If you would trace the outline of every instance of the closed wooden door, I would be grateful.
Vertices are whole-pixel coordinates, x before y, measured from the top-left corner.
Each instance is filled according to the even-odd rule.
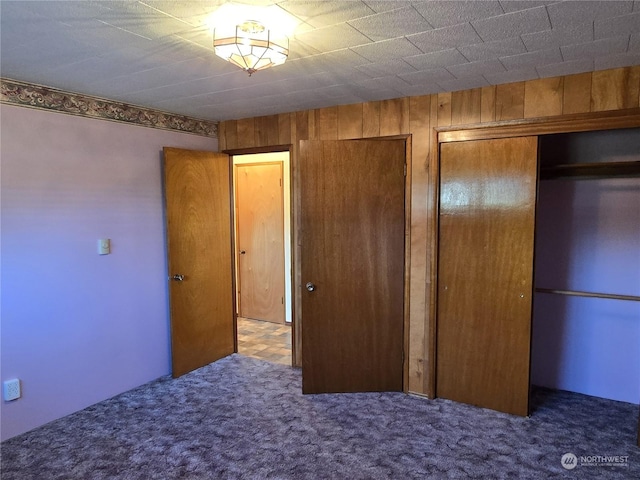
[[[172,360],[172,375],[176,377],[235,352],[233,264],[232,257],[230,172],[229,158],[226,154],[164,148],[165,205],[166,209]]]
[[[534,237],[537,172],[537,137],[516,138],[443,143],[440,152],[440,202],[437,315],[437,364],[436,393],[440,397],[523,416],[528,414]]]
[[[238,314],[242,317],[279,323],[285,323],[284,223],[282,176],[282,162],[276,163],[248,164],[235,166],[238,284],[239,297]]]
[[[302,241],[301,250],[302,300],[302,381],[304,393],[375,391],[401,391],[403,384],[403,303],[404,281],[404,184],[405,140],[360,140],[355,141],[304,141],[300,142],[301,208]]]

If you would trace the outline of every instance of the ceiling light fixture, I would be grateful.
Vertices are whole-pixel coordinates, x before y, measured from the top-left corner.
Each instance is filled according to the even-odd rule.
[[[287,36],[266,28],[262,23],[252,20],[248,20],[236,25],[222,26],[216,26],[213,35],[214,50],[216,55],[236,65],[251,75],[259,70],[282,64],[286,61],[289,53],[289,40]]]

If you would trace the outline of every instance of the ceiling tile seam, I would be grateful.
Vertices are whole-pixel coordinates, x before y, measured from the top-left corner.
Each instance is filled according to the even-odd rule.
[[[361,18],[365,18],[377,13],[372,7],[368,5],[365,1],[361,0],[360,3],[364,5],[367,9],[371,11],[373,13],[370,15],[366,15],[365,17],[361,17]]]
[[[175,33],[168,36],[174,36],[180,39],[181,40],[186,42],[192,45],[199,47],[213,55],[215,55],[213,48],[213,39],[211,40],[212,46],[211,48],[203,46],[203,45],[196,42],[194,42],[184,37],[177,33]]]
[[[470,22],[464,22],[462,23],[456,24],[445,27],[437,28],[439,29],[433,28],[431,30],[427,30],[423,32],[414,33],[409,35],[405,35],[402,37],[397,37],[390,40],[394,40],[403,38],[411,43],[415,47],[423,54],[435,53],[441,51],[452,49],[453,48],[442,48],[441,50],[431,51],[432,50],[426,51],[422,50],[419,45],[413,42],[410,37],[416,37],[421,35],[427,32],[432,32],[440,30],[448,29],[456,27],[463,25],[470,24]],[[483,41],[478,43],[485,43],[484,39]],[[475,32],[477,36],[477,32],[473,31]],[[481,37],[478,35],[479,39]],[[455,47],[456,49],[459,47]]]
[[[189,80],[176,83],[166,84],[151,88],[147,88],[126,92],[131,95],[144,92],[152,92],[155,90],[163,89],[169,87],[176,87],[185,85],[191,83],[192,80]],[[232,91],[239,90],[246,87],[239,87],[241,88],[228,89],[215,91],[211,91],[198,95],[191,95],[187,97],[177,97],[180,98],[191,98],[203,95],[215,94]],[[237,72],[232,72],[230,73],[225,73],[221,75],[217,75],[206,77],[198,78],[197,81],[205,80],[229,75],[233,75]],[[114,81],[122,77],[128,77],[128,75],[122,75],[113,79]]]
[[[420,71],[414,66],[408,63],[408,62],[404,59],[408,57],[401,57],[400,60],[404,63],[406,64],[414,70],[415,72]],[[397,77],[397,74],[396,75]]]
[[[548,5],[546,5],[544,6],[547,17],[547,20],[551,28],[550,27],[550,31],[553,31],[554,29],[553,23],[552,23],[550,14],[548,10]],[[525,42],[522,39],[522,35],[520,35],[520,38],[524,45],[526,50],[529,51],[527,47]]]
[[[479,33],[471,21],[467,22],[465,22],[469,24],[474,32],[478,37],[478,38],[482,39],[482,42],[480,43],[486,43],[486,42]],[[500,5],[500,6],[503,10],[504,11],[501,4]],[[470,60],[468,59],[468,61],[472,61]],[[461,52],[460,52],[461,54],[463,53]],[[525,47],[526,49],[526,46]]]
[[[115,28],[119,30],[139,37],[147,40],[152,41],[152,39],[148,37],[142,35],[115,25],[109,23],[105,21],[98,19],[96,19],[98,22],[108,26],[111,27]]]
[[[560,46],[556,46],[556,47],[545,49],[529,51],[528,52],[514,55],[508,55],[496,58],[502,64],[506,71],[510,70],[503,62],[503,58],[505,60],[511,57],[515,57],[532,53],[549,51],[556,50],[560,53],[560,56],[564,62],[564,60]],[[548,63],[544,63],[538,66],[550,65]],[[512,68],[511,70],[516,70],[523,67],[519,67],[515,69]],[[557,63],[556,61],[552,63]]]
[[[201,26],[199,25],[190,23],[181,18],[175,16],[169,13],[159,9],[142,1],[138,1],[137,3],[153,10],[163,15],[190,26],[196,28]]]
[[[559,46],[557,47],[560,53],[560,57],[562,62],[564,62],[567,60],[564,57],[564,55],[562,51],[562,48]],[[537,72],[537,68],[536,66],[536,70]]]
[[[507,12],[504,7],[502,3],[503,0],[499,0],[498,3],[500,7],[503,12],[503,14],[506,14]]]
[[[428,20],[428,19],[417,10],[414,5],[411,5],[411,7],[419,16],[423,18],[426,23],[433,31],[435,28]],[[427,31],[429,30],[424,30]]]
[[[502,60],[502,58],[507,58],[505,57],[498,57],[497,59],[498,61],[502,66],[505,70],[505,71],[509,71],[509,70],[505,64]],[[484,74],[483,75],[484,77]]]
[[[486,77],[484,73],[480,75],[481,77],[491,85],[492,85]]]
[[[352,47],[347,47],[345,48],[336,50],[332,52],[324,52],[317,55],[322,55],[326,53],[331,53],[349,50],[352,53],[363,59],[364,61],[369,62],[362,65],[370,65],[375,63],[352,50]],[[307,57],[302,57],[305,58],[309,58]]]
[[[184,60],[150,68],[143,70],[137,70],[134,72],[125,74],[110,78],[109,81],[114,82],[122,80],[126,80],[135,75],[152,73],[164,70],[168,68],[179,68],[183,63],[191,61],[197,58],[201,58],[204,60],[209,60],[203,57],[194,57],[192,58],[187,58]],[[188,81],[183,81],[175,83],[166,83],[156,88],[162,88],[176,86],[194,81],[211,79],[225,75],[230,75],[231,73],[209,76],[192,75]],[[128,91],[129,94],[133,94],[148,91],[148,88],[138,90]],[[94,59],[98,57],[90,57]]]
[[[454,49],[459,52],[458,53],[470,63],[472,62],[472,60],[464,55],[460,50],[460,46],[459,46]],[[472,26],[471,27],[479,38],[481,38],[471,23],[472,22],[465,22],[468,23]],[[486,43],[484,41],[480,43]]]
[[[244,87],[231,88],[194,95],[190,95],[183,97],[178,97],[182,100],[195,99],[199,97],[205,97],[214,94],[220,94],[238,92],[248,88],[253,88],[254,86],[249,87],[243,86]],[[291,77],[273,82],[273,85],[280,83],[286,82],[291,80]],[[335,83],[331,85],[324,85],[322,88],[344,85],[349,85],[342,83]],[[130,92],[128,93],[133,94],[152,90],[154,89],[144,89],[138,91]],[[270,95],[263,96],[263,99],[267,99],[271,97],[276,97],[281,94],[272,94]],[[176,86],[186,82],[181,82],[176,84],[162,86],[156,88],[164,88],[167,86]],[[316,88],[315,88],[305,90],[299,90],[295,92],[297,93],[310,90],[315,92]],[[202,106],[216,106],[216,103],[207,103]],[[245,100],[238,100],[230,103],[238,103]],[[235,73],[224,74],[227,75],[234,75]]]
[[[362,17],[357,18],[344,22],[352,28],[370,40],[374,44],[378,42],[366,34],[350,23],[350,22],[368,18],[373,16],[380,15],[385,15],[392,12],[403,9],[408,7],[399,7],[394,9],[381,13],[374,12],[373,14]],[[429,26],[430,30],[423,30],[428,31],[435,29],[421,13],[415,9],[416,8],[412,5],[409,7],[414,10],[425,22]],[[405,34],[405,36],[394,37],[386,40],[394,40],[404,38],[410,41]],[[363,45],[359,45],[352,48],[356,48]],[[372,8],[370,7],[367,5],[368,8]]]

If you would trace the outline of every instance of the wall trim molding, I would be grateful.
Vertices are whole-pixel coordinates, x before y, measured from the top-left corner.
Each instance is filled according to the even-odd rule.
[[[0,78],[0,103],[58,112],[78,116],[120,122],[158,129],[171,130],[203,136],[217,138],[218,130],[218,123],[141,107],[102,98],[69,92],[50,87],[18,81],[6,78]]]

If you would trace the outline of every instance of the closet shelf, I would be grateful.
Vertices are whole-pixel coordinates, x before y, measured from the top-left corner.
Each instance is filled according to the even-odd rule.
[[[558,294],[560,295],[575,296],[596,298],[611,299],[619,300],[636,301],[640,301],[640,296],[629,295],[625,295],[602,293],[580,291],[566,290],[553,289],[543,288],[535,288],[535,292],[543,293]]]
[[[540,170],[540,179],[550,179],[564,177],[606,178],[619,177],[633,177],[640,176],[640,161],[628,161],[624,162],[606,162],[573,164],[566,164],[550,166],[542,166]]]

